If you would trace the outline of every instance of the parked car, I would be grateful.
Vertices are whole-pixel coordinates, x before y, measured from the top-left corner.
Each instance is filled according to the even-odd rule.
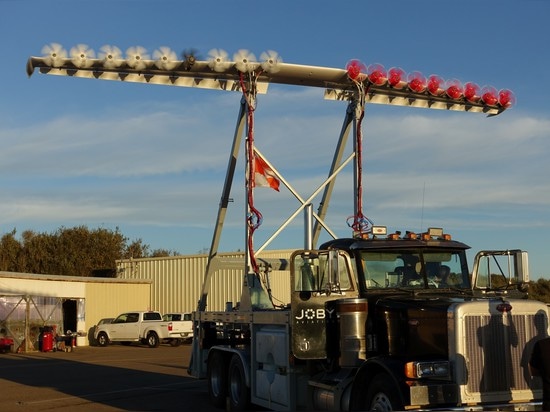
[[[193,330],[192,313],[167,313],[163,315],[163,321],[170,321],[169,328],[169,335],[170,339],[169,343],[173,346],[178,346],[184,342],[191,342],[193,338]]]
[[[139,342],[147,345],[152,348],[156,348],[164,341],[170,341],[169,331],[171,322],[163,321],[160,313],[155,311],[136,311],[122,313],[110,323],[104,324],[97,327],[94,337],[97,341],[99,346],[106,346],[112,342],[117,342],[128,345],[134,342]]]
[[[97,345],[98,343],[96,339],[95,340],[95,336],[97,336],[97,330],[99,326],[106,324],[110,324],[115,319],[113,318],[103,318],[98,321],[98,322],[91,330],[91,334],[89,334],[89,340],[90,340],[92,344]]]

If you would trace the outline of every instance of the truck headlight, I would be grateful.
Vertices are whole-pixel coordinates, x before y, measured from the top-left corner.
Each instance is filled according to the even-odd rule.
[[[409,378],[415,379],[422,378],[447,377],[450,375],[450,366],[448,361],[420,362],[417,361],[413,362],[409,362],[405,364],[405,375]]]

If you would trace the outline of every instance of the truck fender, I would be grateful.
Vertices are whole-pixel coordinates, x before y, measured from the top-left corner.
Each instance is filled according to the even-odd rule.
[[[408,388],[403,379],[398,379],[403,370],[403,363],[387,358],[370,358],[361,365],[356,374],[352,384],[350,401],[353,406],[354,400],[362,397],[365,393],[370,385],[373,378],[380,373],[385,373],[390,377],[394,384],[395,388],[398,388],[398,395],[403,405],[407,405],[409,402],[409,395]]]
[[[242,363],[244,368],[245,378],[246,385],[250,388],[251,384],[250,367],[250,355],[249,351],[240,350],[223,346],[214,346],[209,349],[208,358],[213,351],[219,351],[223,352],[226,356],[227,361],[227,365],[229,365],[229,360],[233,354],[238,355]]]
[[[143,329],[142,329],[140,333],[141,340],[146,338],[148,334],[152,329],[151,327],[147,327]]]
[[[164,336],[161,332],[160,328],[159,328],[155,326],[148,326],[142,330],[142,338],[146,338],[150,332],[155,332],[161,341],[164,337]]]

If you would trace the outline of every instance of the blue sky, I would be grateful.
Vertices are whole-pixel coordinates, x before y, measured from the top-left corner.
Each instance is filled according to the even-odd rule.
[[[550,141],[550,105],[545,90],[550,58],[548,49],[550,4],[547,0],[471,0],[453,1],[431,0],[380,2],[363,1],[241,1],[98,0],[92,1],[0,0],[0,191],[0,233],[29,230],[51,232],[62,226],[117,227],[130,239],[141,239],[152,247],[192,254],[209,247],[240,101],[238,93],[38,75],[27,78],[25,67],[28,56],[41,56],[43,46],[56,41],[68,49],[82,42],[97,51],[107,43],[125,49],[139,45],[151,52],[164,45],[179,53],[192,47],[205,60],[210,50],[218,47],[232,54],[244,47],[259,57],[264,50],[276,50],[287,63],[344,68],[350,59],[429,74],[513,90],[518,103],[511,109],[491,119],[479,114],[374,105],[368,105],[364,124],[364,213],[372,220],[393,230],[417,230],[438,226],[472,247],[472,252],[483,249],[520,248],[530,252],[531,278],[550,277],[545,260],[550,242]],[[345,113],[346,103],[323,100],[323,90],[272,85],[266,95],[259,96],[255,130],[257,146],[303,196],[308,196],[325,178]],[[256,205],[265,217],[254,242],[259,246],[297,206],[295,199],[284,189],[279,193],[265,189],[256,191]],[[243,173],[239,166],[220,251],[244,249]],[[339,178],[327,221],[338,236],[349,236],[346,218],[353,214],[350,169]],[[268,247],[278,249],[303,247],[301,218]]]

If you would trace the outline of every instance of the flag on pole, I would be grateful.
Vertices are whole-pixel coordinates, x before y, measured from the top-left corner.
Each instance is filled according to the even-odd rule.
[[[254,165],[255,174],[254,178],[256,187],[269,187],[279,192],[279,187],[280,183],[276,176],[275,172],[270,168],[263,158],[258,155],[254,157],[255,164]]]

